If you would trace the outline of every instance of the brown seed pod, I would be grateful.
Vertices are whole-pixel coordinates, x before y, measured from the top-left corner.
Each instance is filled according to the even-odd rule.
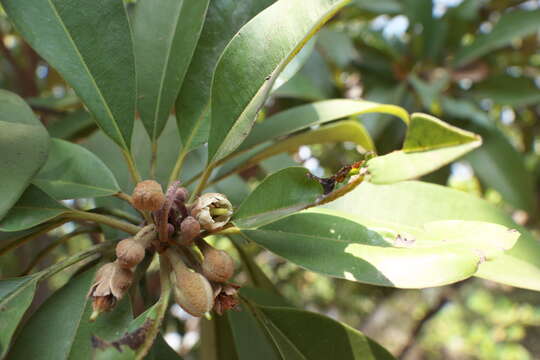
[[[130,287],[133,281],[134,276],[132,271],[128,269],[122,267],[115,261],[115,266],[112,278],[111,277],[110,286],[111,292],[115,297],[118,300],[122,298]]]
[[[174,285],[174,289],[175,299],[178,305],[182,307],[186,312],[196,317],[200,317],[213,308],[214,304],[214,295],[213,290],[208,280],[202,275],[190,269],[185,265],[177,254],[173,250],[169,249],[166,253],[173,266],[175,278]]]
[[[199,223],[193,216],[187,216],[182,222],[180,226],[181,241],[181,245],[187,246],[191,246],[195,238],[200,235],[201,228]]]
[[[145,180],[137,184],[133,192],[132,196],[133,206],[140,210],[151,211],[155,211],[160,209],[163,205],[165,201],[165,196],[163,192],[162,188],[160,184],[153,180]]]
[[[140,242],[136,241],[132,238],[127,238],[119,242],[116,247],[116,254],[118,263],[121,267],[129,269],[139,264],[143,259],[145,255],[145,248]]]
[[[203,254],[204,258],[202,265],[202,273],[208,280],[218,282],[225,282],[229,280],[234,273],[234,262],[230,255],[225,251],[216,249],[201,239],[198,239],[197,244]]]

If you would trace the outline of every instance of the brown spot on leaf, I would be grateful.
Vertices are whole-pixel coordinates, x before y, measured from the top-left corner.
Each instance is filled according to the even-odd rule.
[[[96,335],[92,335],[91,341],[93,349],[98,349],[103,350],[109,347],[115,347],[119,352],[123,352],[121,346],[125,345],[129,346],[132,350],[138,349],[144,342],[148,331],[154,322],[154,319],[147,319],[144,324],[140,327],[131,332],[126,332],[120,339],[110,342],[100,338]]]

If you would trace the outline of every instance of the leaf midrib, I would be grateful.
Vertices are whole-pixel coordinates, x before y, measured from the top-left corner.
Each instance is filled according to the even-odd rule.
[[[117,124],[116,119],[113,115],[111,110],[95,80],[92,73],[89,68],[84,59],[71,34],[67,28],[56,8],[52,1],[53,0],[47,0],[54,14],[62,28],[65,32],[67,38],[72,45],[74,50],[79,58],[85,70],[89,76],[90,80],[103,104],[106,111],[112,121],[113,126],[117,132],[124,148],[128,148],[123,136]],[[101,125],[97,122],[98,125],[101,129]]]

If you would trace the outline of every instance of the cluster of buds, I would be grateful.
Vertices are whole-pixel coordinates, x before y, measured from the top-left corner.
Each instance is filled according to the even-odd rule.
[[[226,252],[214,248],[203,239],[204,230],[208,233],[215,232],[228,224],[233,212],[232,205],[224,195],[217,193],[206,193],[195,199],[194,203],[188,203],[188,191],[177,182],[171,185],[164,194],[160,184],[152,180],[139,182],[132,193],[132,205],[137,209],[151,215],[154,224],[145,225],[133,238],[124,239],[116,245],[116,261],[104,265],[97,273],[95,281],[90,290],[89,295],[93,300],[94,311],[92,319],[100,313],[112,309],[129,288],[133,280],[133,270],[144,259],[146,251],[156,251],[172,265],[171,277],[176,302],[188,313],[194,316],[200,316],[213,309],[219,314],[228,309],[236,307],[238,286],[228,283],[234,272],[234,262]]]

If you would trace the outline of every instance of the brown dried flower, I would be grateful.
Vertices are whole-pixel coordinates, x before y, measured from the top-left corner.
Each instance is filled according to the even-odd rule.
[[[219,229],[227,224],[233,213],[233,209],[232,205],[224,195],[219,193],[206,193],[199,197],[191,210],[191,215],[197,219],[197,220],[203,228],[209,231],[213,231]]]
[[[238,306],[239,302],[237,293],[240,286],[233,284],[214,284],[215,288],[215,298],[213,310],[218,314],[221,315],[226,311],[231,309],[238,310]]]
[[[95,320],[100,313],[105,311],[109,311],[115,306],[117,301],[121,299],[130,287],[133,280],[133,274],[131,270],[121,267],[118,262],[104,264],[97,272],[95,280],[89,291],[88,296],[92,298],[93,302],[93,312],[90,319]]]

